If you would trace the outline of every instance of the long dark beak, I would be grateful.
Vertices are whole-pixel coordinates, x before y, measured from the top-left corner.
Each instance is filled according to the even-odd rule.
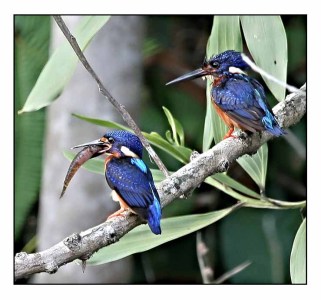
[[[86,143],[75,146],[70,149],[81,148],[89,146],[95,146],[93,145],[99,146],[103,146],[107,144],[103,142],[99,139],[97,140],[96,140]]]
[[[199,68],[199,69],[192,71],[177,78],[167,83],[166,84],[166,85],[170,85],[171,84],[185,81],[190,80],[204,76],[208,75],[208,73],[207,71],[202,69],[203,68]]]

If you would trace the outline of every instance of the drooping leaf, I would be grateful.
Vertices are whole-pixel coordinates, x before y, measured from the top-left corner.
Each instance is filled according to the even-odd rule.
[[[306,282],[306,219],[304,219],[299,228],[297,232],[293,243],[290,260],[290,269],[291,279],[292,283],[299,284],[305,284]]]
[[[121,259],[135,253],[143,252],[156,247],[170,241],[181,237],[196,231],[213,223],[221,219],[234,211],[238,207],[236,205],[229,208],[204,214],[182,216],[163,219],[161,221],[162,234],[157,236],[152,233],[147,225],[141,225],[135,228],[123,237],[118,242],[108,246],[98,251],[93,257],[88,260],[88,264],[97,265],[106,263]]]
[[[212,31],[207,44],[207,58],[227,50],[231,50],[242,51],[242,40],[240,28],[239,16],[214,16]],[[213,107],[210,93],[211,87],[209,80],[207,81],[207,107],[204,127],[203,144],[203,151],[208,150],[214,138],[215,143],[220,142],[228,130],[228,128],[215,111]]]
[[[255,154],[251,156],[247,154],[237,159],[237,161],[241,166],[250,176],[258,186],[260,190],[260,191],[264,193],[265,189],[265,185],[267,169],[268,159],[268,148],[267,143],[264,143]]]
[[[60,47],[55,50],[43,69],[37,81],[29,95],[26,102],[23,107],[19,112],[20,113],[38,110],[52,103],[61,93],[73,74],[78,62],[78,58],[73,50],[67,40],[65,40]],[[84,50],[95,35],[109,19],[109,16],[84,16],[75,30],[72,34],[74,35],[81,49]]]
[[[49,52],[50,20],[49,16],[16,16],[14,20],[15,24],[15,95],[14,103],[15,121],[15,143],[14,147],[15,177],[15,239],[18,239],[28,216],[32,208],[38,200],[42,170],[43,139],[44,135],[46,114],[45,110],[38,111],[31,114],[20,115],[16,115],[17,109],[22,106],[35,83],[40,73],[48,58]]]
[[[287,51],[287,41],[285,29],[280,16],[241,16],[240,18],[246,42],[249,50],[256,64],[264,70],[278,79],[284,82],[286,82],[288,56]],[[269,88],[277,100],[280,101],[284,99],[285,95],[285,88],[271,80],[263,78]]]

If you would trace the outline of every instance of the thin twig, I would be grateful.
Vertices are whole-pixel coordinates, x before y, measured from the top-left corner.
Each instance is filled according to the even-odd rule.
[[[208,255],[209,250],[206,245],[202,239],[202,236],[201,231],[198,231],[196,235],[196,249],[198,261],[202,277],[203,282],[204,284],[208,284],[212,282],[214,277],[214,271],[209,262]]]
[[[243,52],[241,55],[243,60],[256,72],[263,76],[264,77],[274,82],[287,89],[292,93],[305,94],[305,92],[280,80],[268,73],[259,67],[253,62],[251,61],[249,57],[247,57]]]
[[[25,277],[35,273],[44,272],[52,273],[57,271],[63,265],[77,259],[85,260],[101,248],[116,242],[128,232],[143,222],[137,216],[127,212],[123,217],[116,217],[95,227],[80,233],[76,233],[68,237],[62,241],[48,249],[41,252],[29,254],[22,252],[16,254],[15,261],[15,278],[17,279]],[[269,133],[264,132],[247,136],[243,139],[231,138],[222,141],[209,150],[199,155],[189,163],[178,170],[169,177],[162,181],[157,187],[161,201],[162,207],[167,205],[176,199],[181,195],[187,193],[198,186],[209,176],[219,172],[227,171],[228,167],[234,163],[238,157],[248,153],[254,153],[265,143],[274,137]],[[282,128],[287,128],[299,122],[306,112],[306,96],[301,94],[289,94],[285,100],[281,102],[272,109],[279,121]],[[259,203],[266,203],[260,207],[272,208],[282,208],[266,201],[260,199]],[[246,202],[240,202],[245,206],[252,207]],[[301,88],[305,91],[305,85]]]
[[[90,74],[94,79],[98,85],[99,90],[104,97],[108,99],[121,115],[123,119],[135,133],[140,139],[145,148],[148,152],[150,156],[167,178],[170,175],[167,169],[163,163],[144,136],[134,120],[133,119],[122,104],[118,103],[117,101],[109,92],[105,87],[95,72],[90,65],[79,46],[77,42],[75,37],[71,34],[68,28],[65,24],[61,16],[53,16],[53,17],[68,41],[77,55],[83,65]]]
[[[212,283],[216,284],[220,284],[222,283],[233,276],[239,273],[249,266],[252,262],[248,261],[245,262],[241,264],[229,271],[224,274],[212,282]]]

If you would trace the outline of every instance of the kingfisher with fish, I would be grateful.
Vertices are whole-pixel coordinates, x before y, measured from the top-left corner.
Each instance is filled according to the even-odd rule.
[[[142,159],[143,153],[143,145],[137,136],[129,132],[122,130],[107,131],[100,139],[73,147],[74,148],[83,148],[75,157],[70,166],[64,182],[64,186],[60,198],[62,197],[70,181],[80,166],[90,159],[103,154],[107,154],[105,161],[105,176],[108,184],[112,191],[112,199],[120,203],[120,209],[108,217],[108,219],[118,216],[122,216],[125,211],[129,211],[139,216],[148,223],[151,230],[154,234],[161,234],[160,222],[162,213],[159,195],[155,186],[151,171]]]
[[[200,68],[179,77],[167,83],[167,85],[202,77],[208,78],[212,81],[211,86],[211,96],[212,102],[218,114],[227,125],[229,129],[223,139],[234,137],[233,132],[236,127],[246,132],[258,132],[267,131],[274,136],[280,136],[285,133],[278,123],[272,110],[267,101],[263,86],[255,79],[248,76],[246,72],[250,67],[242,58],[241,53],[233,50],[228,50],[205,60]]]

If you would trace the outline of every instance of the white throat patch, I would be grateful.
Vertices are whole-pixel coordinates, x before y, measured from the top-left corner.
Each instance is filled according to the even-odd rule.
[[[242,70],[233,66],[232,66],[230,67],[229,68],[229,72],[235,74],[245,74],[246,76],[246,73]]]
[[[126,155],[124,156],[135,157],[133,158],[138,158],[138,156],[128,148],[124,146],[122,146],[120,150]]]

